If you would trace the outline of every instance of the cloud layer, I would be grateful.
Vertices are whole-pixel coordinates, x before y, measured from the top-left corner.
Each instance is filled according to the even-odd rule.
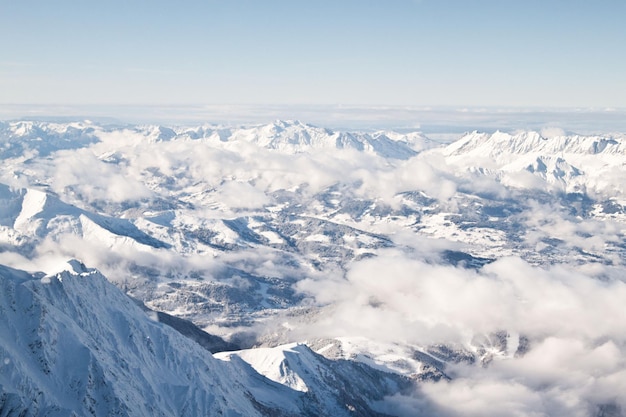
[[[516,257],[500,259],[478,271],[423,263],[395,250],[352,265],[345,280],[302,281],[300,288],[333,307],[318,320],[297,331],[301,337],[326,337],[359,336],[374,340],[419,346],[448,343],[473,350],[485,346],[478,343],[498,331],[508,332],[508,350],[491,347],[494,358],[484,367],[479,364],[451,364],[446,371],[453,380],[423,384],[414,398],[396,397],[389,400],[388,410],[405,410],[406,415],[426,414],[483,416],[488,415],[568,415],[585,416],[598,414],[600,406],[626,408],[623,394],[626,382],[626,313],[623,307],[626,296],[626,283],[620,279],[604,279],[600,276],[583,274],[568,266],[534,267]],[[520,334],[530,341],[530,349],[523,355],[516,354]],[[596,274],[607,272],[597,267]]]

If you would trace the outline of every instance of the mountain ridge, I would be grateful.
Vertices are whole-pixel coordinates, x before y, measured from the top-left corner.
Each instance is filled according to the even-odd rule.
[[[0,411],[7,416],[62,416],[67,415],[122,416],[177,416],[222,415],[240,416],[299,415],[312,416],[320,414],[370,416],[386,415],[374,411],[368,402],[399,391],[398,383],[406,388],[412,383],[407,379],[366,369],[362,365],[329,361],[307,349],[302,351],[309,361],[294,370],[317,388],[307,397],[294,387],[267,379],[240,360],[217,360],[204,348],[158,322],[150,319],[134,302],[106,280],[98,271],[88,268],[79,261],[69,260],[64,271],[53,275],[32,274],[0,265],[0,332],[3,342],[0,346]],[[372,390],[374,397],[366,399],[357,391],[350,391],[346,382],[356,375],[377,384]],[[325,386],[324,378],[341,379],[340,385]],[[316,368],[323,363],[323,374]]]

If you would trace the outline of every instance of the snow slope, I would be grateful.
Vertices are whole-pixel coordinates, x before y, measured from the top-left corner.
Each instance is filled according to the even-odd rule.
[[[41,239],[50,236],[54,238],[63,233],[70,233],[90,239],[98,240],[111,247],[130,246],[144,249],[169,247],[168,245],[144,233],[127,219],[113,218],[84,210],[63,202],[56,196],[49,192],[38,189],[12,189],[4,184],[0,184],[0,207],[4,208],[0,226],[8,227],[21,234],[25,240]]]
[[[375,371],[356,363],[329,361],[302,345],[274,350],[286,355],[279,364],[263,349],[221,356],[224,360],[218,360],[198,344],[146,315],[134,302],[106,280],[100,273],[72,259],[66,266],[67,270],[54,275],[32,274],[0,266],[0,408],[3,416],[64,416],[68,415],[121,416],[187,416],[210,415],[246,416],[303,415],[378,415],[368,404],[411,385],[409,380]],[[286,382],[267,369],[276,366],[287,371],[292,381],[304,381],[313,389],[309,393],[299,385]],[[264,358],[272,363],[263,368],[249,358]]]
[[[626,192],[624,172],[626,171],[626,136],[619,134],[600,136],[567,135],[548,137],[544,137],[538,132],[529,131],[513,133],[496,132],[492,134],[474,132],[467,134],[455,142],[440,150],[449,164],[475,172],[489,173],[500,178],[503,183],[519,188],[539,188],[570,193],[596,193],[601,195],[623,199]]]
[[[58,123],[31,121],[16,121],[14,122],[0,122],[0,158],[39,156],[44,157],[56,151],[64,149],[77,149],[100,141],[96,136],[97,127],[88,122]]]
[[[375,154],[382,157],[398,159],[407,159],[413,156],[419,151],[435,145],[420,133],[402,134],[391,132],[378,132],[372,133],[335,131],[306,124],[299,121],[288,121],[278,120],[270,124],[239,128],[218,128],[207,126],[202,128],[188,129],[180,128],[176,130],[181,137],[187,136],[194,139],[209,138],[216,142],[232,143],[243,142],[252,143],[260,147],[288,153],[297,153],[323,149],[350,149]]]
[[[1,322],[3,370],[0,376],[1,389],[0,407],[6,415],[93,415],[101,416],[110,415],[204,415],[218,413],[230,415],[259,415],[258,411],[246,397],[241,382],[232,380],[232,372],[217,362],[199,346],[147,317],[136,305],[95,271],[84,268],[79,262],[71,261],[71,270],[52,276],[32,275],[2,267],[0,275],[2,285]]]
[[[291,344],[270,348],[257,348],[234,352],[218,353],[216,357],[226,361],[242,360],[267,378],[299,392],[305,393],[312,404],[318,404],[323,415],[334,409],[333,415],[341,416],[362,415],[378,415],[371,407],[372,403],[383,401],[385,396],[407,390],[413,385],[410,379],[388,372],[383,372],[357,362],[342,360],[331,361],[314,352],[305,344]],[[332,405],[337,403],[345,405],[340,410]]]

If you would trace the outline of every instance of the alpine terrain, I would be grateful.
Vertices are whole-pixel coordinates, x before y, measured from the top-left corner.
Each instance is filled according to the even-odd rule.
[[[441,142],[420,132],[338,131],[289,120],[251,126],[173,126],[102,124],[86,120],[62,123],[18,120],[0,123],[0,416],[417,416],[555,416],[626,416],[626,133],[584,135],[556,130],[469,132]]]

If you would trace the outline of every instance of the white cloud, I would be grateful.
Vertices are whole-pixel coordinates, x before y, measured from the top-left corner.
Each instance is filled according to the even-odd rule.
[[[215,198],[221,203],[226,205],[231,208],[236,209],[246,208],[247,209],[259,209],[270,202],[269,198],[263,191],[259,190],[249,183],[240,181],[229,181],[220,187]]]
[[[549,139],[561,136],[563,136],[567,133],[561,128],[555,127],[545,127],[540,130],[540,132],[541,136]]]
[[[505,330],[512,334],[523,334],[531,340],[531,350],[523,357],[505,356],[492,362],[485,368],[478,365],[453,365],[447,370],[453,377],[453,381],[423,384],[414,398],[394,397],[382,408],[404,410],[407,415],[426,409],[438,415],[470,416],[499,415],[588,415],[600,404],[618,404],[624,409],[626,405],[622,395],[626,380],[626,314],[623,305],[626,294],[626,284],[619,280],[601,280],[592,275],[586,275],[566,266],[534,267],[517,258],[500,259],[478,271],[424,263],[396,250],[389,250],[374,258],[355,263],[344,279],[301,281],[299,288],[317,297],[319,302],[334,305],[318,321],[300,330],[303,334],[318,337],[345,335],[364,336],[374,340],[406,343],[424,346],[437,342],[462,344],[470,347],[473,336]],[[594,273],[603,272],[603,267],[596,266]]]
[[[615,342],[610,340],[599,344],[588,344],[576,339],[549,337],[535,345],[527,355],[521,358],[499,361],[486,368],[474,367],[458,367],[459,375],[450,382],[426,383],[421,388],[421,394],[425,396],[442,411],[441,415],[495,416],[500,415],[563,415],[582,416],[597,415],[599,405],[616,405],[623,409],[626,404],[622,395],[626,382],[626,370],[623,358],[624,352]]]
[[[44,170],[39,175],[46,178],[53,189],[61,193],[66,193],[70,190],[81,195],[86,201],[101,200],[120,202],[150,197],[152,192],[133,176],[129,176],[122,166],[104,163],[97,158],[91,150],[87,149],[69,151],[60,151],[56,153],[55,158],[46,164],[41,164],[37,168]]]

